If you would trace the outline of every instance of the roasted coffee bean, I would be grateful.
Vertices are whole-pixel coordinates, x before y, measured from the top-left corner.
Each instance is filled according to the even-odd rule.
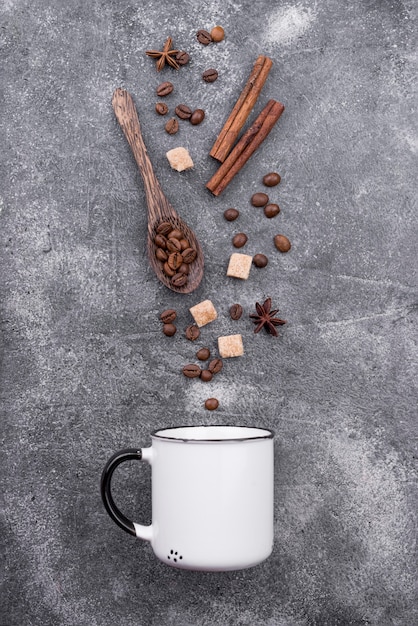
[[[164,97],[168,95],[173,91],[174,87],[172,83],[167,81],[162,83],[158,86],[156,90],[157,96],[162,97]]]
[[[279,251],[284,253],[290,250],[291,246],[291,242],[290,241],[286,236],[281,234],[278,234],[274,236],[274,244],[275,246]]]
[[[189,119],[192,115],[192,111],[187,105],[181,104],[175,108],[175,112],[178,117],[183,120]]]
[[[171,279],[171,284],[176,287],[181,287],[183,286],[187,283],[188,279],[187,275],[183,273],[176,273]]]
[[[169,266],[168,261],[164,264],[163,269],[164,273],[170,278],[174,276],[176,272],[177,271],[173,269]]]
[[[179,51],[176,56],[175,59],[178,64],[178,65],[182,66],[186,65],[189,61],[190,60],[190,56],[187,52],[183,51]]]
[[[197,365],[193,364],[189,364],[189,365],[184,366],[182,371],[184,375],[185,376],[189,378],[196,378],[200,376],[201,372],[201,368]]]
[[[199,360],[204,361],[209,359],[210,355],[210,351],[208,348],[204,347],[197,351],[196,356]]]
[[[200,331],[197,325],[193,324],[191,324],[186,328],[185,333],[186,338],[191,341],[195,341],[200,335]]]
[[[211,68],[209,69],[204,71],[202,75],[203,80],[208,83],[212,83],[216,81],[218,77],[218,71],[215,69]]]
[[[179,129],[179,125],[177,120],[174,118],[172,118],[166,122],[165,127],[166,132],[170,135],[173,135],[177,133]]]
[[[225,36],[225,34],[224,29],[220,26],[215,26],[210,32],[213,42],[217,43],[223,40]]]
[[[188,248],[182,252],[183,260],[184,262],[188,264],[192,263],[195,259],[197,255],[197,253],[195,249],[190,247],[191,248]]]
[[[176,228],[174,228],[169,232],[168,237],[168,239],[173,238],[177,239],[179,240],[183,238],[183,234],[182,231]]]
[[[167,240],[167,244],[166,247],[167,249],[170,253],[175,252],[181,252],[181,245],[179,240],[170,236]]]
[[[183,251],[190,247],[190,244],[188,240],[184,238],[183,237],[180,241],[181,251]]]
[[[208,410],[215,410],[217,409],[219,405],[219,401],[215,398],[208,398],[205,402],[205,408]]]
[[[172,252],[169,256],[167,262],[170,268],[177,271],[183,262],[183,258],[180,252],[176,251],[177,252]]]
[[[251,204],[255,207],[263,207],[269,202],[269,198],[268,195],[262,192],[258,192],[258,193],[253,194],[251,198]]]
[[[171,323],[165,323],[163,326],[163,333],[167,336],[172,336],[176,333],[177,329],[175,325]]]
[[[261,253],[259,253],[253,256],[253,263],[256,267],[261,268],[263,268],[267,266],[268,262],[268,257]]]
[[[183,262],[180,267],[179,266],[178,272],[181,273],[188,275],[190,271],[190,265]]]
[[[162,248],[158,247],[156,249],[156,258],[163,263],[167,261],[168,257],[168,255],[166,251]]]
[[[173,227],[169,222],[161,222],[158,226],[156,230],[156,232],[165,236],[169,234],[172,231]]]
[[[243,309],[241,305],[237,303],[232,305],[229,310],[230,315],[231,319],[236,320],[240,319],[242,315],[243,311]]]
[[[223,366],[223,361],[219,358],[214,358],[209,364],[208,369],[212,374],[216,374],[220,372]]]
[[[272,218],[276,216],[280,213],[280,207],[276,204],[270,203],[272,204],[267,204],[264,208],[264,213],[267,218]]]
[[[193,125],[199,125],[204,120],[205,116],[205,112],[201,109],[196,109],[192,114],[190,118],[190,123]]]
[[[228,221],[233,221],[237,219],[239,215],[239,211],[237,209],[233,208],[228,208],[230,209],[225,210],[223,216],[224,214],[224,218]]]
[[[201,29],[196,34],[198,42],[206,46],[212,42],[212,36],[207,30]]]
[[[203,370],[202,370],[200,374],[200,379],[204,382],[209,382],[211,381],[213,377],[213,373],[207,369]]]
[[[155,106],[155,111],[160,115],[166,115],[168,112],[168,107],[165,103],[157,102]]]
[[[267,187],[271,187],[275,186],[279,184],[281,180],[281,178],[279,174],[275,172],[273,172],[266,174],[263,178],[263,182]]]
[[[170,323],[174,321],[176,319],[177,315],[176,310],[172,309],[166,309],[168,310],[164,310],[160,315],[160,318],[163,323]]]
[[[165,249],[167,244],[167,240],[165,236],[159,233],[155,236],[154,241],[154,242],[157,247]]]
[[[244,233],[238,233],[232,238],[232,243],[235,248],[240,248],[242,247],[247,243],[248,239],[247,235]]]

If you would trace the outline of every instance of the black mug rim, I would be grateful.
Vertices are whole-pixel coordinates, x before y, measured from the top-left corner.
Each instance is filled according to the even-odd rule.
[[[160,428],[151,432],[151,438],[163,441],[167,441],[191,443],[212,443],[254,441],[273,439],[275,435],[274,431],[268,428],[255,426],[238,425],[228,424],[201,424],[197,425],[191,425],[169,426]],[[266,434],[250,435],[244,435],[241,437],[236,437],[216,438],[212,437],[204,438],[182,437],[171,436],[167,434],[158,434],[164,431],[174,431],[182,429],[187,429],[194,430],[208,428],[214,428],[225,429],[230,428],[246,430],[262,431]]]

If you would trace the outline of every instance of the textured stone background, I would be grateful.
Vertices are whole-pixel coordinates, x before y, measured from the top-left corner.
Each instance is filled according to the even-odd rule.
[[[4,557],[1,626],[162,626],[285,626],[366,624],[408,626],[418,623],[416,542],[417,522],[417,128],[417,5],[413,0],[289,1],[214,0],[173,2],[5,0],[1,3],[1,305],[2,341],[1,398],[2,538]],[[149,432],[163,425],[210,423],[258,424],[276,431],[275,548],[270,560],[251,570],[220,574],[177,571],[155,560],[149,545],[125,534],[108,519],[99,497],[100,470],[110,454],[125,446],[150,444]],[[198,291],[186,297],[173,294],[155,280],[145,257],[146,208],[142,181],[111,109],[112,91],[120,85],[130,90],[136,101],[148,150],[165,193],[202,240],[206,256],[206,276]],[[207,154],[260,52],[270,55],[275,64],[251,119],[271,96],[285,103],[286,110],[270,137],[222,196],[214,199],[203,186],[217,167]],[[214,348],[219,334],[242,332],[246,356],[228,361],[211,385],[184,379],[179,370],[194,357],[196,346],[185,339],[183,329],[190,321],[188,307],[210,297],[219,311],[219,320],[203,329],[199,344]],[[114,480],[120,506],[139,522],[150,522],[149,469],[132,464],[120,470]],[[206,110],[207,118],[199,128],[183,123],[177,136],[167,137],[154,110],[156,85],[171,78],[177,91],[166,100],[172,108],[181,101]],[[265,252],[271,260],[265,271],[253,269],[249,281],[240,282],[225,278],[231,236],[239,229],[248,233],[247,253]],[[254,334],[247,314],[268,294],[288,321],[279,338]],[[143,51],[161,45],[168,35],[193,58],[178,74],[168,68],[159,75]],[[260,178],[270,170],[278,170],[284,179],[270,194],[283,211],[271,221],[249,205],[250,194],[261,189]],[[195,170],[180,175],[169,168],[164,151],[181,144],[191,149]],[[195,41],[195,31],[221,23],[228,34],[225,42],[205,48]],[[158,315],[167,306],[179,312],[179,333],[172,339],[162,336]],[[290,254],[280,256],[271,243],[275,232],[287,233],[293,244]],[[212,66],[219,69],[220,79],[210,86],[202,82],[200,72]],[[234,301],[244,305],[245,317],[233,323],[226,312]],[[228,225],[221,214],[231,205],[241,209],[240,221]],[[202,405],[208,395],[220,398],[220,410],[209,414]]]

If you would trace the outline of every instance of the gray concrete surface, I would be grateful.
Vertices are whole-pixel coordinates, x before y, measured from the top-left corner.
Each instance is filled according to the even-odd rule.
[[[1,410],[3,588],[1,596],[1,626],[227,626],[385,625],[410,626],[418,623],[416,538],[417,526],[417,91],[417,2],[389,0],[342,3],[336,0],[172,2],[4,0],[1,4],[1,317],[2,331]],[[276,431],[275,547],[271,558],[257,568],[224,574],[185,572],[172,569],[154,559],[150,546],[123,533],[106,515],[99,496],[99,477],[106,459],[120,447],[150,445],[150,432],[163,425],[211,423],[258,424]],[[206,275],[199,289],[188,297],[173,294],[155,280],[145,257],[146,210],[143,183],[111,109],[112,91],[122,85],[135,97],[148,150],[166,195],[201,238],[206,256]],[[213,198],[203,186],[217,167],[207,154],[241,89],[258,53],[271,56],[275,64],[252,118],[270,97],[281,100],[287,108],[270,137],[220,198]],[[199,343],[216,351],[216,338],[223,334],[242,332],[246,355],[229,361],[210,385],[185,379],[180,371],[198,349],[184,338],[189,307],[209,297],[220,313],[217,321],[203,329]],[[119,505],[139,522],[151,520],[148,468],[131,466],[120,469],[114,481]],[[171,109],[181,101],[206,110],[207,117],[199,128],[182,122],[178,135],[169,137],[154,110],[156,85],[171,78],[176,92],[166,100]],[[246,283],[225,278],[232,235],[240,229],[248,234],[247,253],[265,252],[271,261],[265,270],[253,269]],[[144,50],[161,46],[167,35],[191,54],[192,62],[178,73],[168,68],[158,75]],[[288,321],[277,339],[264,334],[255,335],[248,314],[268,295]],[[282,183],[269,194],[283,209],[272,221],[248,204],[252,193],[262,190],[261,177],[272,169],[282,174]],[[180,174],[169,169],[164,152],[178,145],[189,147],[195,170]],[[226,30],[225,42],[205,48],[195,41],[195,31],[220,23]],[[158,316],[167,306],[177,308],[179,332],[172,338],[163,337]],[[286,256],[275,251],[271,238],[278,232],[286,233],[294,246]],[[208,86],[199,77],[208,66],[219,69],[219,81]],[[226,224],[221,213],[233,205],[242,212],[238,223]],[[229,320],[228,307],[239,301],[246,312],[239,322]],[[202,405],[207,396],[219,397],[219,411],[210,414]]]

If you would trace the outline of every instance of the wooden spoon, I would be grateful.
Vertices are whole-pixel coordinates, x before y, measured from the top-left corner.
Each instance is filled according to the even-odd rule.
[[[168,288],[179,293],[189,293],[196,289],[202,280],[204,267],[204,259],[201,247],[194,233],[190,228],[179,216],[167,199],[162,190],[153,170],[142,136],[138,117],[135,105],[131,95],[126,90],[119,88],[113,93],[112,104],[117,119],[131,148],[144,182],[148,212],[148,227],[147,250],[150,263],[160,281]],[[179,229],[197,253],[195,260],[190,264],[187,283],[180,287],[172,285],[170,278],[163,271],[162,264],[155,256],[156,248],[154,241],[157,227],[162,222],[170,222],[174,228]]]

